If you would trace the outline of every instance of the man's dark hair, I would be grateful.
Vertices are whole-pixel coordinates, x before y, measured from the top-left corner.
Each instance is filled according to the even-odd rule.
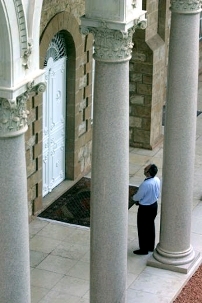
[[[158,170],[157,166],[155,164],[151,164],[150,169],[149,167],[149,172],[152,177],[153,177],[157,174]]]

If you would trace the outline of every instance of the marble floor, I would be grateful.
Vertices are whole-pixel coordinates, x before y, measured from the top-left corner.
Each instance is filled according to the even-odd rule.
[[[89,250],[90,230],[86,227],[81,227],[35,218],[30,224],[30,247],[31,269],[31,283],[32,303],[89,303]],[[184,274],[156,268],[145,265],[151,254],[144,256],[137,256],[132,253],[133,250],[138,248],[136,217],[137,208],[135,205],[129,210],[128,231],[128,263],[127,286],[127,303],[167,303],[172,302],[184,285],[200,264],[201,258],[188,274]],[[202,176],[202,114],[197,119],[196,153],[195,162],[194,188],[193,203],[192,222],[191,243],[195,250],[202,253],[202,188],[201,184]],[[151,151],[134,148],[130,148],[130,184],[139,185],[143,178],[143,169],[147,163],[154,162],[159,168],[159,177],[161,178],[162,170],[163,144]],[[202,110],[202,82],[199,82],[199,89],[198,110]],[[159,238],[160,214],[160,206],[159,211],[156,221],[156,226],[157,234],[156,241],[158,244]],[[202,81],[201,77],[198,81]]]

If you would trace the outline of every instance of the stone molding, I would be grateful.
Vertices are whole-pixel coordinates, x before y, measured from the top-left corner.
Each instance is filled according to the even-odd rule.
[[[162,263],[164,264],[178,266],[187,264],[193,261],[195,257],[195,253],[191,244],[190,246],[187,250],[179,252],[172,252],[166,251],[160,247],[160,243],[158,243],[156,248],[153,254],[153,256],[157,261]]]
[[[16,14],[18,24],[20,43],[20,47],[21,57],[23,61],[22,64],[23,65],[25,69],[29,69],[30,62],[29,61],[30,56],[32,52],[33,42],[31,39],[28,39],[28,35],[27,24],[25,16],[25,14],[22,2],[21,0],[15,0],[14,3]]]
[[[179,13],[188,14],[199,13],[201,10],[202,1],[200,0],[171,0],[171,8],[170,8],[172,12]]]
[[[90,33],[94,34],[94,59],[98,61],[111,62],[121,62],[130,60],[133,46],[132,40],[133,34],[136,28],[146,29],[147,24],[146,20],[144,19],[126,31],[118,30],[109,28],[107,23],[103,21],[101,26],[97,27],[91,26],[80,26],[81,33],[86,35]]]
[[[13,1],[15,7],[17,20],[18,24],[20,38],[21,52],[22,57],[27,48],[28,43],[27,40],[27,31],[26,22],[23,5],[21,0],[15,0],[17,1]]]
[[[44,92],[46,87],[45,83],[38,83],[38,84],[34,86],[34,82],[29,82],[27,85],[27,91],[26,91],[15,99],[12,99],[0,98],[0,138],[12,137],[20,135],[26,131],[27,129],[27,120],[29,113],[29,112],[26,108],[26,103],[29,98],[30,94],[38,94]]]

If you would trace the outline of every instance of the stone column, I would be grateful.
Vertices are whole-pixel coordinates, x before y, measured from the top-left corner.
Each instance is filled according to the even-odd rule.
[[[13,302],[18,303],[30,303],[30,274],[29,251],[28,213],[27,204],[27,183],[26,172],[25,149],[24,134],[27,129],[27,117],[28,113],[26,109],[26,101],[28,97],[27,91],[15,99],[11,100],[4,98],[0,98],[0,302],[3,303]]]
[[[83,17],[82,22],[83,23],[82,32],[86,34],[92,32],[94,36],[95,82],[94,90],[93,137],[91,191],[91,220],[90,224],[91,228],[90,287],[90,302],[95,303],[111,302],[112,303],[126,303],[127,254],[128,200],[129,168],[129,60],[131,56],[132,40],[132,36],[135,29],[135,22],[131,21],[129,27],[121,28],[122,24],[116,23],[115,25],[109,21],[97,21]],[[112,7],[109,0],[103,8],[109,7],[106,17]],[[145,25],[145,21],[142,21],[141,25]],[[96,10],[95,2],[91,4],[95,6]],[[91,15],[88,10],[88,15]],[[114,14],[110,12],[111,16]]]
[[[200,1],[181,0],[173,0],[171,3],[171,25],[169,55],[168,78],[165,131],[164,144],[163,171],[162,200],[160,241],[154,253],[154,257],[157,261],[155,265],[162,268],[168,268],[175,271],[187,272],[195,262],[198,256],[194,251],[190,243],[192,202],[193,196],[194,165],[195,149],[196,116],[197,110],[198,76],[199,40],[199,16],[201,9]],[[148,264],[152,264],[151,259]]]
[[[90,302],[117,302],[124,303],[126,294],[127,256],[127,226],[128,210],[129,158],[129,121],[129,103],[128,94],[129,90],[128,81],[129,69],[128,71],[128,61],[117,64],[100,62],[96,62],[95,91],[93,130],[92,172],[92,189],[91,212],[91,236],[90,291]]]

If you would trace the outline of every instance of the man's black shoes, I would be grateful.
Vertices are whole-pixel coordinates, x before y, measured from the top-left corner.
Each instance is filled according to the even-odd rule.
[[[147,255],[148,253],[148,251],[144,251],[139,249],[140,250],[137,250],[133,251],[134,254],[139,255]]]

